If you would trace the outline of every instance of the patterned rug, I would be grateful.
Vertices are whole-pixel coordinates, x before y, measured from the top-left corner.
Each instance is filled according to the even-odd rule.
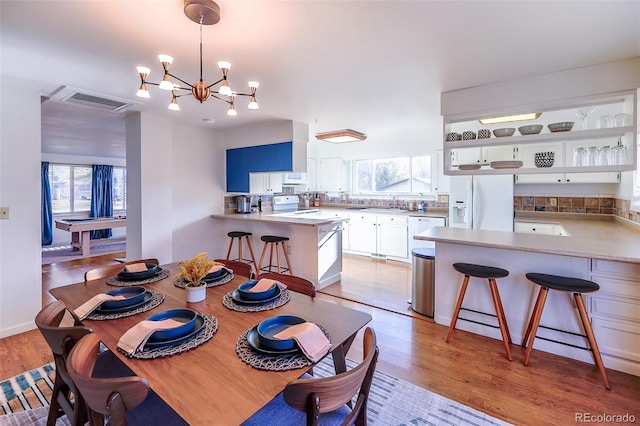
[[[368,407],[368,423],[373,426],[378,425],[414,426],[423,425],[509,425],[505,422],[382,372],[376,371],[372,383]],[[0,382],[0,426],[24,426],[45,425],[48,411],[48,404],[53,386],[54,368],[53,363]],[[314,377],[326,377],[334,374],[333,365],[330,356],[314,367]],[[355,367],[356,362],[347,359],[348,369]],[[57,425],[69,424],[64,417],[58,421]],[[1,415],[13,412],[17,414]]]

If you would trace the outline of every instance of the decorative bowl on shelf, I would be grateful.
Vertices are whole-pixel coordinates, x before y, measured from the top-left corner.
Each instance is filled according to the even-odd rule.
[[[527,126],[522,126],[518,128],[518,132],[519,131],[521,135],[525,135],[538,134],[540,133],[543,127],[542,125],[525,125]]]
[[[464,131],[462,135],[463,135],[463,140],[471,140],[476,139],[476,133],[472,131]]]
[[[478,131],[478,139],[481,139],[490,138],[492,133],[491,130],[487,129],[482,129]]]
[[[554,163],[555,157],[555,152],[538,152],[534,154],[534,163],[536,167],[541,168],[545,168],[552,167]]]
[[[495,129],[493,132],[494,136],[499,137],[505,137],[512,136],[515,132],[515,128],[501,128],[499,129]]]
[[[553,123],[548,125],[549,130],[552,132],[562,132],[569,131],[573,128],[574,122],[559,122],[557,123]]]
[[[454,132],[452,132],[447,134],[446,139],[448,141],[459,141],[462,139],[462,135],[460,133]]]

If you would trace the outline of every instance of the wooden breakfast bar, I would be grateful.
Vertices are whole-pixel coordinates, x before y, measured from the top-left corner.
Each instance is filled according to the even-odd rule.
[[[68,219],[55,220],[56,228],[66,231],[71,232],[71,244],[75,250],[81,250],[83,256],[88,256],[90,253],[90,247],[93,245],[107,244],[122,241],[122,239],[116,239],[90,240],[90,231],[120,227],[126,227],[126,219],[113,217],[96,217],[98,218]]]
[[[144,313],[111,320],[83,320],[84,325],[92,329],[104,344],[138,375],[147,379],[151,388],[191,425],[240,424],[282,391],[288,382],[301,376],[309,367],[280,371],[268,371],[255,368],[243,361],[236,352],[236,345],[241,335],[265,319],[279,315],[296,315],[321,326],[329,333],[336,370],[345,371],[344,358],[356,335],[372,318],[369,314],[290,291],[291,299],[283,305],[274,309],[257,312],[240,312],[227,308],[222,302],[223,297],[248,279],[236,275],[233,280],[225,284],[208,288],[205,301],[194,303],[186,303],[186,290],[174,285],[174,277],[180,270],[176,263],[161,266],[171,272],[165,279],[143,285],[146,289],[164,293],[164,301],[158,306]],[[185,352],[154,359],[132,359],[117,350],[118,339],[129,329],[152,314],[175,308],[186,308],[215,316],[218,322],[218,329],[210,340]],[[52,289],[50,294],[65,303],[67,309],[72,311],[95,295],[116,288],[107,284],[105,278]]]

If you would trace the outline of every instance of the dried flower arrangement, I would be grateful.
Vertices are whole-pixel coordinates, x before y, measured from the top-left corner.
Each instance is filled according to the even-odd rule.
[[[181,272],[176,275],[181,276],[187,281],[187,285],[193,287],[203,285],[205,284],[203,280],[213,266],[222,264],[210,260],[206,252],[201,252],[189,260],[185,260],[178,262],[178,266],[181,266]]]

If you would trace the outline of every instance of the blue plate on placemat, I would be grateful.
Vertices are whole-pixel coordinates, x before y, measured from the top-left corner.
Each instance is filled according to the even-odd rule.
[[[204,282],[209,283],[215,282],[220,280],[227,276],[230,272],[224,268],[220,270],[213,273],[207,274],[203,280]]]
[[[94,310],[94,313],[99,314],[113,314],[122,313],[134,310],[142,306],[147,303],[153,298],[153,294],[151,292],[145,291],[143,299],[137,303],[127,306],[116,308],[111,309],[100,307]]]
[[[187,334],[181,337],[173,339],[159,341],[154,339],[153,341],[151,337],[144,346],[145,349],[153,349],[177,345],[187,341],[195,337],[203,328],[205,324],[205,320],[203,316],[198,313],[196,313],[195,323],[194,321],[195,326],[193,330]]]
[[[272,302],[278,298],[281,294],[280,287],[276,285],[276,289],[274,294],[272,297],[262,300],[244,300],[237,289],[231,292],[231,297],[233,301],[239,305],[256,306],[263,305]]]
[[[151,315],[145,320],[154,321],[160,321],[170,319],[183,323],[184,324],[171,329],[156,331],[150,336],[149,341],[165,341],[180,338],[189,333],[194,329],[198,313],[190,309],[171,309]]]
[[[238,291],[239,295],[243,300],[252,301],[263,301],[268,299],[274,296],[278,287],[275,281],[267,290],[256,292],[251,291],[252,288],[258,284],[258,280],[253,280],[243,283],[238,286]]]
[[[147,270],[138,272],[128,272],[124,269],[116,276],[120,279],[126,281],[143,280],[155,276],[163,270],[158,265],[147,263]]]
[[[125,298],[121,300],[116,300],[106,301],[101,304],[99,308],[106,309],[116,309],[133,305],[143,300],[145,296],[146,291],[145,287],[135,286],[123,287],[107,291],[106,294],[114,296],[122,296]]]
[[[296,345],[294,338],[286,339],[278,339],[273,337],[275,335],[293,325],[294,325],[306,322],[304,319],[296,316],[288,315],[281,315],[268,318],[257,325],[257,330],[258,336],[261,346],[265,347],[272,350],[286,350],[294,348]]]
[[[291,349],[285,350],[276,350],[265,347],[260,342],[257,330],[257,325],[247,332],[247,341],[250,347],[255,351],[262,354],[269,355],[279,355],[295,353],[299,351],[299,349],[297,346]]]

